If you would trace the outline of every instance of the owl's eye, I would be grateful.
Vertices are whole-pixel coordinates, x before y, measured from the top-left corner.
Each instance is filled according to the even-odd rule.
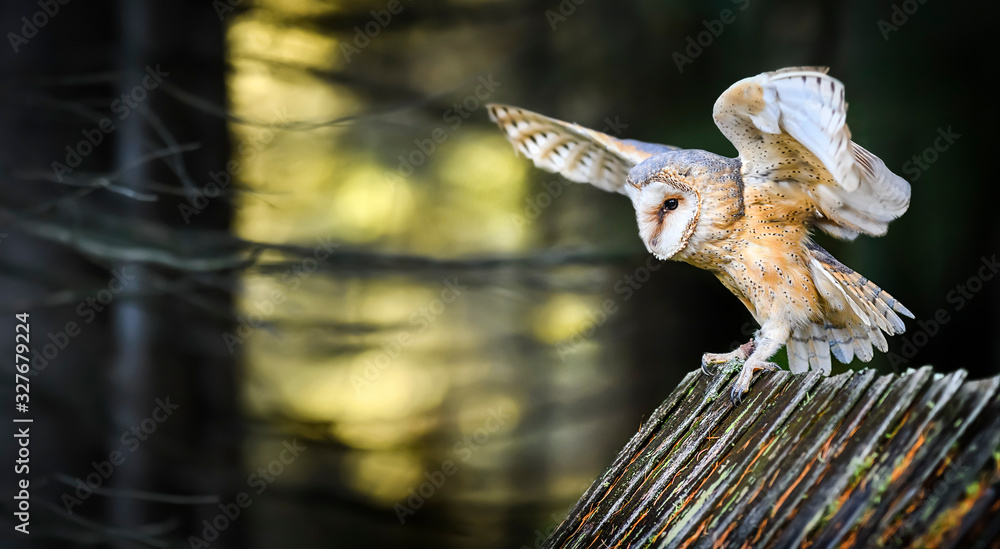
[[[671,198],[664,201],[662,205],[662,209],[667,210],[675,210],[678,206],[678,199],[674,198]]]

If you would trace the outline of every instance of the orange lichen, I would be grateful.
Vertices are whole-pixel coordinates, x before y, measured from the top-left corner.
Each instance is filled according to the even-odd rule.
[[[853,492],[854,487],[848,486],[844,491],[836,500],[836,509],[840,509],[846,502],[850,497]]]
[[[916,453],[922,446],[926,439],[926,431],[920,433],[920,435],[915,443],[911,447],[899,465],[893,471],[890,478],[891,483],[895,483],[912,462]]]
[[[756,534],[752,540],[752,543],[755,544],[758,542],[767,525],[770,519],[764,518],[760,524],[759,524],[757,529]]]
[[[679,549],[687,549],[694,541],[698,540],[700,536],[706,527],[706,522],[701,522],[699,527],[691,536],[687,538],[681,546],[679,546]],[[659,532],[662,533],[663,529]],[[665,525],[664,529],[667,527]]]
[[[669,486],[673,485],[674,481],[678,475],[686,469],[687,469],[687,465],[685,465],[685,466],[681,468],[674,474],[667,486]]]
[[[945,545],[944,541],[949,533],[956,532],[961,524],[963,517],[967,515],[984,491],[984,483],[980,482],[977,486],[977,490],[973,493],[966,493],[965,497],[949,509],[941,513],[925,534],[919,539],[914,541],[913,546],[936,547]],[[991,509],[995,513],[1000,507],[1000,500]]]
[[[890,439],[895,437],[896,435],[902,427],[902,426],[906,424],[913,410],[907,409],[904,415],[899,422],[891,432],[886,434],[886,437]]]
[[[738,522],[737,520],[732,520],[719,538],[715,540],[713,544],[712,549],[720,549],[726,547],[725,540],[736,526]]]
[[[857,547],[857,531],[851,531],[847,537],[841,542],[840,547]]]
[[[649,509],[646,509],[638,518],[638,519],[634,521],[631,527],[625,533],[622,537],[624,539],[628,537],[631,533],[643,520],[647,515],[649,513]]]
[[[738,481],[734,485],[732,489],[734,489],[742,483],[743,479],[763,453],[767,451],[776,440],[773,436],[762,446],[761,446],[757,453],[751,462],[744,470]]]
[[[821,461],[825,461],[828,457],[828,453],[834,437],[834,434],[831,434],[824,445],[819,453],[818,457]]]
[[[903,524],[903,520],[901,519],[895,521],[886,528],[879,537],[880,544],[883,545],[894,536],[897,531],[901,528]]]
[[[811,469],[811,466],[807,465],[789,488],[782,495],[775,503],[770,516],[774,517],[777,512],[786,500],[795,489],[805,476]]]
[[[570,534],[570,537],[573,537],[579,532],[583,525],[587,523],[592,515],[598,510],[596,504],[582,519],[575,530]]]

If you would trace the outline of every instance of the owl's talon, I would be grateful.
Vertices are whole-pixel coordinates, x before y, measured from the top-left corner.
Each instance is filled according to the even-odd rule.
[[[739,406],[742,402],[742,394],[746,391],[737,385],[739,384],[734,384],[730,394],[730,398],[731,402],[734,407]]]
[[[739,406],[742,402],[743,394],[749,390],[749,383],[744,383],[742,373],[742,371],[740,376],[733,384],[730,395],[730,400],[734,407]]]
[[[742,402],[742,395],[748,391],[752,380],[755,373],[759,371],[777,371],[781,369],[776,363],[754,359],[748,359],[744,364],[737,378],[734,382],[731,394],[731,399],[735,407]]]
[[[752,340],[727,353],[706,353],[702,355],[701,366],[702,372],[710,376],[716,375],[709,367],[710,364],[725,364],[735,360],[742,362],[746,361],[754,349],[754,342]]]
[[[757,369],[764,371],[779,371],[780,367],[776,363],[772,362],[761,362],[757,364]]]

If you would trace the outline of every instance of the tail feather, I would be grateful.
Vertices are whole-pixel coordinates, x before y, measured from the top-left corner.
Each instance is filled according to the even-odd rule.
[[[888,352],[888,344],[882,330],[871,330],[870,334],[873,346],[877,348],[880,352]]]
[[[871,342],[869,338],[869,329],[856,323],[851,323],[850,327],[854,335],[854,352],[856,357],[863,362],[868,362],[873,358],[874,354]]]
[[[810,367],[815,370],[822,370],[825,375],[829,375],[831,370],[831,350],[829,342],[826,339],[827,333],[825,329],[817,324],[811,324],[813,355],[810,356],[816,359],[810,361]]]
[[[788,341],[786,347],[788,359],[789,367],[793,374],[803,373],[809,370],[810,365],[809,360],[809,351],[806,346],[808,339],[803,338],[797,333],[793,333],[792,337]]]

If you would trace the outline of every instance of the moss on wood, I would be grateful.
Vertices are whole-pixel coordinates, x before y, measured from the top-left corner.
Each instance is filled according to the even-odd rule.
[[[727,393],[735,372],[726,368],[712,378],[692,371],[630,441],[601,478],[596,481],[545,544],[550,548],[617,547],[695,548],[700,547],[893,546],[972,547],[1000,539],[1000,377],[970,382],[962,370],[943,376],[926,367],[899,375],[879,376],[871,369],[829,377],[778,372],[759,375],[740,408],[717,396]]]

